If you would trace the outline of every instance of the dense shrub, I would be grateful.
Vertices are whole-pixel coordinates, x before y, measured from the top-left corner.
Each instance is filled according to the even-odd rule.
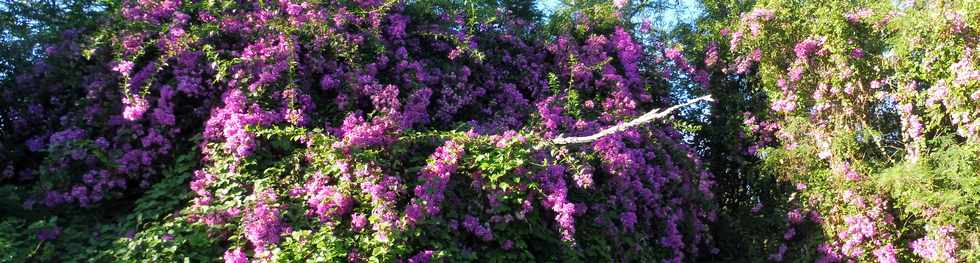
[[[559,136],[589,135],[670,103],[664,71],[695,72],[674,49],[666,49],[655,39],[636,36],[614,15],[574,17],[577,28],[555,36],[540,33],[541,23],[531,15],[517,17],[507,9],[437,1],[241,2],[122,1],[108,5],[111,23],[69,36],[48,48],[48,57],[4,90],[4,192],[8,197],[5,238],[11,260],[114,260],[337,261],[485,261],[686,260],[710,248],[707,225],[715,216],[711,190],[712,178],[676,130],[665,124],[648,124],[580,145],[554,145],[548,141]],[[31,233],[17,234],[12,230],[31,224]],[[607,4],[595,6],[612,12],[617,9]]]
[[[274,1],[123,1],[18,3],[0,6],[1,48],[11,54],[0,61],[0,261],[174,262],[179,261],[455,262],[459,261],[636,262],[971,262],[980,260],[980,71],[980,1],[701,1],[703,14],[694,23],[661,30],[659,21],[671,1],[571,1],[544,15],[529,1],[382,0]],[[706,94],[714,98],[713,103],[683,103]],[[609,129],[641,123],[601,137]],[[592,138],[578,143],[564,143],[569,138]],[[678,117],[646,118],[671,114],[679,106]]]
[[[722,110],[710,120],[743,129],[707,132],[701,140],[709,157],[718,151],[746,153],[735,162],[718,157],[706,159],[709,168],[720,178],[729,178],[724,170],[740,176],[733,181],[720,180],[720,202],[730,208],[722,209],[721,225],[734,224],[734,230],[721,234],[750,233],[764,225],[771,227],[722,251],[739,256],[741,249],[763,252],[754,256],[774,261],[903,261],[953,262],[978,260],[978,175],[978,90],[977,47],[980,6],[976,1],[758,1],[739,4],[716,2],[706,5],[707,16],[698,25],[708,33],[698,36],[704,62],[721,61],[712,71],[721,85],[712,85]],[[726,97],[725,88],[734,86],[737,93]],[[768,97],[762,108],[750,103]]]

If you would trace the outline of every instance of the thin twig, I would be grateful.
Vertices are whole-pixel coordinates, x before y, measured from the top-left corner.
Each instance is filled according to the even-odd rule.
[[[36,246],[31,252],[28,256],[27,259],[33,259],[38,252],[40,248],[44,245],[45,241],[46,240],[40,240]]]
[[[603,137],[641,125],[648,123],[654,120],[662,118],[667,116],[677,109],[691,105],[701,101],[714,101],[709,94],[708,95],[692,99],[682,104],[676,105],[663,110],[656,109],[652,110],[633,120],[614,126],[605,129],[597,133],[588,136],[578,137],[562,137],[560,136],[552,140],[551,143],[557,145],[576,144],[593,142]]]

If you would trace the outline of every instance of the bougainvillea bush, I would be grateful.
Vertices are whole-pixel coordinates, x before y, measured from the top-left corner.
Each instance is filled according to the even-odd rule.
[[[519,16],[504,6],[450,1],[165,1],[110,1],[101,5],[108,17],[97,27],[67,30],[59,42],[43,47],[46,57],[16,76],[3,91],[3,230],[0,236],[4,261],[273,261],[370,262],[485,261],[686,261],[713,249],[707,226],[717,215],[711,191],[712,179],[679,131],[665,122],[652,122],[582,144],[557,145],[551,139],[589,135],[675,103],[669,95],[667,78],[696,72],[680,54],[649,34],[641,34],[616,11],[626,7],[600,3],[593,15],[577,14],[569,26],[544,28],[537,15]]]
[[[381,0],[267,1],[124,0],[1,4],[0,25],[11,25],[0,38],[4,49],[19,52],[2,60],[0,108],[0,262],[762,262],[972,262],[980,260],[980,1],[701,1],[702,14],[695,22],[664,29],[654,19],[670,8],[670,1],[569,1],[545,15],[530,1]]]
[[[757,1],[745,3],[714,2],[705,5],[707,16],[697,23],[705,33],[692,38],[699,39],[697,52],[712,73],[712,87],[722,108],[706,124],[716,123],[736,129],[708,132],[712,136],[701,136],[705,151],[719,150],[739,156],[734,162],[716,152],[706,162],[720,179],[736,176],[737,180],[719,179],[721,203],[733,208],[723,210],[721,220],[735,227],[723,233],[749,235],[734,246],[746,249],[760,260],[812,262],[975,262],[980,260],[980,147],[980,110],[980,58],[976,54],[980,40],[980,1]],[[719,165],[738,169],[718,170]]]

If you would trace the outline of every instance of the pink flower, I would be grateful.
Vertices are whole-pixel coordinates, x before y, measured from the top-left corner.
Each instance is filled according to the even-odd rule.
[[[124,109],[123,113],[123,117],[127,120],[131,121],[135,121],[141,118],[148,108],[148,103],[144,98],[137,96],[123,98]]]
[[[845,17],[848,22],[852,23],[856,23],[860,21],[862,19],[869,17],[873,15],[873,11],[871,9],[865,8],[861,8],[863,9],[860,9],[850,13],[844,14]]]
[[[719,56],[718,45],[716,42],[710,42],[706,51],[705,60],[705,65],[707,66],[711,66],[715,64],[719,60]]]
[[[742,39],[743,35],[742,31],[734,31],[736,32],[732,33],[732,37],[730,41],[730,47],[731,51],[735,51],[738,45]]]
[[[819,54],[823,47],[825,40],[825,38],[810,37],[801,42],[797,43],[794,49],[796,55],[798,59],[805,60],[813,55]]]
[[[956,262],[955,252],[957,249],[957,240],[950,235],[954,229],[952,226],[944,226],[937,229],[935,237],[924,237],[914,241],[910,245],[914,254],[924,258],[929,261],[950,262]]]
[[[629,0],[614,0],[613,3],[613,4],[617,9],[621,9],[625,7],[628,4]]]
[[[366,215],[361,213],[355,213],[352,215],[351,224],[354,231],[360,231],[368,223]]]
[[[121,74],[121,75],[128,76],[133,68],[134,67],[134,63],[130,61],[122,61],[115,63],[115,64],[112,68],[112,70],[117,72]]]
[[[794,224],[798,224],[802,222],[803,220],[803,215],[799,209],[795,209],[787,213],[787,219],[790,223]]]
[[[873,252],[879,263],[897,263],[897,261],[893,245],[889,244],[885,246],[878,249]]]
[[[248,259],[246,255],[242,250],[241,248],[237,248],[234,250],[227,250],[224,254],[224,262],[227,263],[248,263]]]

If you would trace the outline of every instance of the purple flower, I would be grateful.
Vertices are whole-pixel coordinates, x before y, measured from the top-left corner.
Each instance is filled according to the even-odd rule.
[[[524,143],[527,139],[513,130],[507,130],[502,134],[498,136],[495,135],[496,141],[495,146],[499,148],[504,148],[516,142]]]
[[[784,258],[785,253],[787,252],[788,248],[786,244],[781,244],[778,248],[777,252],[773,254],[770,254],[768,259],[772,261],[778,262],[782,262]]]
[[[362,262],[363,260],[361,255],[359,251],[355,248],[348,252],[347,257],[347,261],[350,262]]]
[[[851,51],[850,56],[855,59],[860,59],[864,57],[864,51],[860,48],[856,48]]]
[[[493,240],[493,236],[492,232],[489,228],[484,226],[479,222],[477,218],[470,215],[464,216],[463,225],[464,228],[483,240],[485,241],[489,241]]]
[[[364,8],[368,8],[373,7],[378,5],[383,1],[379,0],[356,0],[356,3],[360,6]]]
[[[355,112],[350,114],[345,118],[339,131],[342,136],[343,144],[337,144],[342,147],[369,147],[373,146],[384,145],[394,141],[394,138],[388,135],[388,130],[393,127],[390,122],[385,118],[381,117],[375,118],[370,122],[366,122],[360,114]]]
[[[744,33],[741,31],[734,31],[736,32],[732,33],[732,37],[729,44],[730,46],[731,51],[735,51],[738,45],[742,39]]]
[[[397,14],[392,14],[388,16],[390,24],[387,30],[388,34],[394,39],[401,39],[405,37],[405,30],[407,25],[410,20],[408,16],[401,15]]]
[[[327,184],[327,178],[318,173],[314,178],[307,182],[304,188],[307,195],[307,204],[309,208],[308,214],[317,216],[322,222],[326,222],[349,212],[353,204],[353,199],[345,195],[335,187]]]
[[[802,79],[802,74],[804,70],[804,68],[800,65],[794,65],[790,70],[788,75],[789,75],[790,82],[791,81],[796,82]]]
[[[928,97],[926,100],[926,106],[931,107],[935,106],[939,103],[945,102],[949,94],[949,89],[945,82],[946,81],[941,80],[928,90]]]
[[[923,134],[924,128],[920,121],[918,116],[912,115],[903,121],[904,125],[906,123],[905,128],[909,137],[912,138],[920,138]]]
[[[76,128],[70,128],[65,130],[60,131],[53,134],[49,137],[49,145],[54,146],[64,145],[64,144],[83,138],[85,135],[85,130],[80,129]]]
[[[341,82],[332,76],[328,74],[323,76],[320,81],[320,87],[324,90],[330,90],[335,88],[339,86]]]
[[[536,105],[544,126],[547,130],[545,136],[548,137],[556,135],[561,124],[569,119],[565,116],[562,116],[562,109],[556,102],[557,98],[553,97],[549,97],[539,102]]]
[[[705,65],[710,67],[711,66],[718,62],[719,58],[718,44],[715,42],[710,42],[707,48],[707,49],[705,57]]]
[[[503,241],[501,245],[501,248],[506,251],[512,249],[513,247],[514,242],[512,240],[508,239],[508,240]]]
[[[803,220],[803,216],[800,210],[799,209],[795,209],[787,213],[787,219],[790,223],[794,224],[798,224],[802,222]]]
[[[774,18],[774,13],[771,9],[757,8],[748,13],[743,15],[742,18],[743,21],[748,24],[749,29],[753,36],[758,36],[761,32],[761,22],[770,20]]]
[[[459,48],[455,48],[454,50],[453,48],[447,56],[450,60],[454,60],[463,54],[464,50],[463,50]]]
[[[73,187],[71,191],[71,197],[79,202],[79,203],[82,207],[86,207],[90,204],[90,200],[88,196],[88,192],[86,187],[81,185],[76,185],[78,186]]]
[[[823,243],[817,247],[817,251],[824,256],[815,261],[818,263],[824,263],[839,262],[843,257],[827,243]]]
[[[579,171],[574,175],[574,179],[577,186],[582,189],[589,189],[593,185],[593,181],[592,174],[593,176],[593,171],[591,166],[586,166]]]
[[[622,222],[624,230],[627,231],[631,231],[633,230],[637,220],[637,215],[633,212],[624,212],[620,214],[620,221]]]
[[[29,151],[34,152],[38,152],[42,151],[46,147],[45,143],[45,139],[41,136],[36,136],[29,139],[25,143]]]
[[[540,183],[546,195],[543,203],[553,211],[555,212],[555,220],[558,224],[563,241],[574,242],[575,225],[574,216],[576,213],[576,206],[567,200],[567,188],[564,179],[566,168],[560,165],[553,165],[540,172],[535,177]]]
[[[878,233],[874,222],[868,216],[861,214],[844,217],[844,222],[847,227],[844,231],[838,233],[837,238],[843,241],[840,250],[845,256],[856,257],[864,254],[865,250],[864,246],[862,244],[874,239]]]
[[[65,202],[66,202],[65,197],[67,196],[55,191],[51,190],[53,191],[47,191],[46,193],[44,202],[46,207],[52,208]]]
[[[201,62],[199,60],[202,55],[200,52],[183,52],[177,59],[177,66],[174,70],[174,74],[177,81],[177,90],[187,94],[196,95],[201,93],[202,77],[202,69],[197,65]]]
[[[462,145],[452,140],[447,140],[443,146],[437,148],[431,157],[431,161],[420,173],[419,178],[421,183],[414,188],[414,193],[416,197],[412,200],[412,207],[424,208],[420,210],[427,215],[436,215],[440,213],[440,207],[444,197],[444,192],[449,180],[451,174],[455,172],[458,160],[462,157],[464,149]]]
[[[143,43],[144,40],[142,35],[138,34],[134,34],[132,35],[128,35],[123,37],[124,54],[128,55],[136,53]],[[117,66],[123,66],[118,69],[117,70],[114,66],[113,70],[125,76],[128,75],[132,68],[132,62],[122,61],[117,64]],[[130,65],[119,65],[123,63],[127,63]]]
[[[634,82],[639,81],[639,65],[637,64],[643,55],[643,47],[639,45],[627,31],[621,27],[617,27],[610,42],[615,46],[618,56],[619,61],[622,65],[624,69],[624,74],[629,81]]]
[[[407,261],[410,263],[429,263],[433,255],[433,251],[431,250],[424,250],[412,257]]]
[[[747,73],[751,66],[752,66],[753,60],[749,58],[744,57],[739,57],[734,65],[735,69],[734,69],[736,74],[742,74]]]
[[[41,229],[37,232],[36,237],[39,240],[43,241],[48,240],[52,240],[56,239],[60,236],[61,232],[61,228],[57,226],[53,226],[55,227]]]
[[[755,8],[750,12],[746,18],[749,20],[758,20],[767,21],[773,19],[775,14],[773,10],[762,8]]]
[[[246,254],[242,250],[241,248],[236,248],[233,250],[227,250],[224,254],[223,258],[225,263],[248,263],[249,261]]]
[[[245,236],[253,245],[257,254],[264,255],[268,246],[273,245],[279,242],[281,238],[281,234],[287,230],[288,226],[284,225],[280,220],[280,211],[278,207],[271,206],[270,203],[274,203],[277,199],[275,194],[268,190],[267,192],[257,193],[260,199],[250,213],[247,214],[243,220],[245,224]]]
[[[401,106],[401,104],[398,99],[399,90],[397,86],[391,85],[387,85],[382,87],[379,85],[373,85],[366,89],[371,93],[371,99],[374,106],[377,111],[391,114],[398,110]]]

